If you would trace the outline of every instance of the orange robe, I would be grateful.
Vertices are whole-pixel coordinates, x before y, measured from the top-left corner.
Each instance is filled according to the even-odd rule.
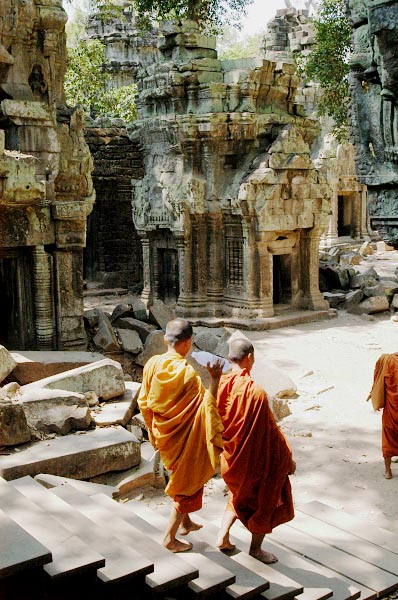
[[[377,361],[375,366],[373,387],[371,393],[372,402],[375,410],[383,408],[382,423],[382,452],[384,458],[390,458],[394,456],[398,456],[398,353],[392,354],[383,354]]]
[[[138,400],[139,407],[149,431],[152,444],[159,449],[162,460],[166,468],[172,472],[165,492],[174,499],[174,506],[178,512],[186,513],[201,509],[203,486],[213,475],[219,460],[219,455],[222,449],[222,424],[216,408],[216,401],[209,391],[204,388],[200,378],[183,357],[176,352],[153,356],[146,364],[143,373],[143,380]]]
[[[233,509],[236,515],[251,533],[262,534],[271,532],[274,527],[293,519],[294,513],[290,482],[288,476],[292,466],[292,456],[291,451],[271,412],[265,391],[253,381],[246,370],[231,372],[221,378],[218,394],[218,407],[224,428],[223,437],[224,449],[221,455],[221,473],[230,490]]]

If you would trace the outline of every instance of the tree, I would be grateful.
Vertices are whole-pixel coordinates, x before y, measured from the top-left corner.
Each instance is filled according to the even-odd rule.
[[[351,29],[344,8],[344,0],[321,0],[318,13],[313,22],[316,30],[315,43],[310,54],[306,57],[298,58],[299,73],[306,78],[320,84],[322,94],[318,107],[318,114],[322,116],[327,115],[333,118],[334,124],[333,132],[338,140],[342,141],[348,139],[348,124],[349,90],[348,83],[349,67],[348,60],[351,49]]]
[[[221,35],[218,37],[217,42],[218,58],[224,60],[246,58],[250,58],[258,56],[262,45],[262,41],[264,36],[264,32],[245,36],[241,39],[237,39],[236,31],[230,27],[225,27]]]

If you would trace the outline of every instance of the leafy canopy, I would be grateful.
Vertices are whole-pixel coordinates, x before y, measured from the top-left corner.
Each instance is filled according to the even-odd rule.
[[[349,68],[348,59],[351,49],[351,29],[344,11],[344,0],[321,0],[318,13],[313,22],[316,30],[315,43],[310,54],[306,57],[298,58],[299,73],[306,78],[320,84],[322,95],[318,107],[318,112],[321,117],[327,115],[333,118],[335,124],[333,131],[339,141],[348,140],[348,123],[349,93],[348,80]]]

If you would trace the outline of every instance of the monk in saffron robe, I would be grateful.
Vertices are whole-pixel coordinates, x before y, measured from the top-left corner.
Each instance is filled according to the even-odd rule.
[[[224,428],[223,437],[224,450],[221,455],[221,474],[230,491],[230,498],[225,511],[217,543],[220,550],[233,550],[235,546],[230,542],[229,531],[235,520],[239,519],[252,535],[249,554],[265,563],[277,562],[277,557],[261,548],[266,533],[270,533],[274,527],[293,519],[294,512],[289,475],[294,473],[295,467],[291,451],[271,412],[265,391],[253,381],[250,374],[254,361],[254,348],[248,339],[235,339],[230,343],[229,359],[232,364],[232,372],[222,376],[219,384],[217,404]]]
[[[384,475],[386,479],[392,479],[391,462],[392,457],[398,456],[398,353],[384,354],[376,361],[373,386],[368,398],[372,398],[372,403],[375,410],[383,409],[382,420],[382,451],[385,467],[385,471]]]
[[[191,349],[192,341],[192,327],[185,319],[176,319],[167,323],[165,337],[168,348],[165,354],[153,356],[144,367],[143,380],[138,400],[139,407],[149,431],[150,441],[159,452],[165,466],[171,473],[165,492],[174,499],[168,527],[163,542],[164,546],[173,552],[183,552],[192,548],[192,544],[175,539],[181,524],[183,535],[202,527],[190,519],[189,513],[199,510],[202,506],[203,485],[212,477],[219,462],[219,455],[222,449],[222,424],[216,408],[217,389],[222,370],[223,360],[217,360],[212,366],[206,365],[211,377],[210,390],[205,390],[200,378],[185,358]]]

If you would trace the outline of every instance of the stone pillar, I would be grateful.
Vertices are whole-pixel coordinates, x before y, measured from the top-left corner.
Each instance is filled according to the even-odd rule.
[[[197,264],[196,266],[198,274],[198,286],[196,303],[198,312],[198,316],[204,315],[206,309],[207,301],[208,264],[207,230],[207,226],[205,216],[202,214],[197,216]]]
[[[327,229],[321,236],[320,248],[329,248],[334,245],[337,241],[338,237],[338,198],[337,181],[335,185],[330,184],[332,188],[331,209],[331,213],[328,224]]]
[[[192,306],[192,263],[191,259],[192,253],[191,242],[191,238],[186,239],[186,238],[183,236],[176,238],[176,243],[178,255],[179,275],[179,295],[176,309],[176,313],[182,316],[189,314]]]
[[[152,302],[153,293],[151,279],[151,256],[150,241],[148,237],[145,232],[138,232],[141,240],[142,249],[143,265],[143,290],[141,296],[142,300],[147,304]]]
[[[212,213],[207,215],[208,233],[208,243],[207,247],[209,268],[207,276],[207,297],[210,304],[210,311],[213,316],[219,316],[222,312],[222,305],[224,290],[224,277],[223,277],[225,257],[224,256],[223,233],[223,225],[222,214],[218,213]]]
[[[352,219],[351,236],[355,239],[361,239],[361,198],[359,192],[354,192],[352,199]]]
[[[246,279],[246,289],[248,305],[248,308],[257,308],[259,303],[259,281],[258,274],[259,264],[257,246],[254,227],[255,225],[254,216],[248,215],[242,223],[243,236],[244,242],[244,279]]]
[[[324,310],[329,308],[328,302],[324,300],[319,288],[319,247],[320,231],[318,227],[311,229],[302,229],[300,243],[300,276],[299,287],[301,291],[300,296],[300,307],[312,310]]]
[[[39,350],[50,350],[54,348],[55,327],[53,309],[52,278],[52,258],[45,252],[43,244],[33,247],[33,273],[34,295],[35,322],[37,346]]]
[[[258,243],[259,261],[260,287],[261,311],[261,317],[269,317],[274,315],[273,300],[273,272],[272,255],[269,251],[267,241],[262,241]]]

